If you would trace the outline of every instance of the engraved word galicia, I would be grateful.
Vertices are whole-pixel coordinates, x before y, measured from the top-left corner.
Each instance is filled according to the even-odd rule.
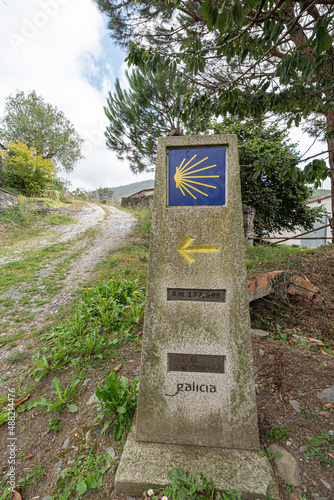
[[[178,383],[177,385],[176,392],[173,394],[164,394],[167,396],[173,397],[180,393],[181,392],[193,392],[212,393],[216,393],[217,391],[216,387],[215,385],[201,384],[196,384],[193,381],[191,385],[191,383]]]

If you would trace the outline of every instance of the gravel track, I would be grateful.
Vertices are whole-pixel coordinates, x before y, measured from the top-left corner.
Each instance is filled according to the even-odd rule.
[[[70,303],[73,299],[73,292],[91,277],[96,265],[100,263],[110,251],[122,245],[132,230],[136,221],[135,216],[107,205],[104,210],[101,206],[89,203],[85,208],[76,214],[77,223],[67,226],[55,226],[56,233],[44,233],[42,237],[29,244],[25,249],[20,248],[10,259],[6,258],[0,261],[0,271],[3,264],[24,259],[26,250],[37,249],[63,242],[73,241],[73,245],[68,250],[69,255],[74,249],[87,247],[81,255],[72,263],[70,271],[62,282],[62,289],[47,302],[35,310],[27,306],[27,315],[33,312],[34,316],[31,321],[21,321],[12,325],[7,331],[2,332],[0,322],[0,345],[2,336],[10,336],[23,329],[28,335],[33,327],[40,330],[48,321],[48,317],[56,313],[62,305]],[[24,352],[26,343],[25,339],[20,339],[19,345],[7,352],[3,346],[0,350],[0,377],[4,375],[14,376],[17,368],[13,367],[9,370],[4,365],[1,360],[13,354],[16,350]],[[29,290],[30,284],[22,284],[19,290],[13,287],[0,296],[0,299],[11,298],[17,303],[22,296]],[[57,259],[53,260],[40,273],[40,277],[44,278],[53,272]],[[88,230],[93,228],[97,230],[95,236],[83,234]],[[9,381],[5,382],[0,382],[0,386],[7,385]],[[41,290],[41,297],[36,298],[42,298],[45,290]],[[5,317],[2,321],[9,319]]]

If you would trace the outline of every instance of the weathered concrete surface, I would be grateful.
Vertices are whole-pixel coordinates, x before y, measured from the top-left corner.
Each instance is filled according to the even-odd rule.
[[[116,495],[139,496],[150,488],[156,490],[169,484],[168,473],[173,467],[182,468],[199,479],[199,473],[202,472],[207,479],[213,478],[216,490],[222,492],[231,489],[236,489],[244,493],[243,500],[254,499],[263,500],[268,498],[267,493],[271,495],[272,500],[280,500],[277,487],[269,461],[265,457],[261,457],[254,451],[223,450],[218,448],[199,447],[195,446],[168,445],[153,443],[138,443],[135,439],[135,434],[132,430],[129,434],[115,478],[115,491]]]
[[[222,135],[160,138],[158,142],[156,177],[148,279],[136,437],[138,441],[206,446],[236,449],[255,450],[259,448],[247,287],[240,181],[240,174],[236,136]],[[226,148],[226,205],[180,206],[168,206],[168,148],[187,148],[191,157],[191,149],[204,146],[222,146]],[[168,370],[168,357],[170,353],[225,356],[225,373],[173,371]],[[224,303],[167,300],[167,288],[178,289],[207,289],[226,290],[226,299]],[[219,252],[194,254],[195,262],[190,263],[177,251],[188,236],[194,237],[194,245],[205,246],[219,246]]]

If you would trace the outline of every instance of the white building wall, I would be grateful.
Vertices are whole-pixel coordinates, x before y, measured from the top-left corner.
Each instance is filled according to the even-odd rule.
[[[331,195],[327,195],[322,197],[321,197],[308,201],[307,204],[310,208],[320,207],[322,204],[330,217],[331,213]],[[280,241],[280,240],[276,238],[291,238],[292,236],[300,234],[305,231],[301,228],[300,230],[292,232],[290,231],[285,231],[278,233],[274,233],[270,235],[272,239],[266,240],[272,243]],[[290,239],[279,244],[284,245],[297,247],[303,245],[303,241],[300,239]],[[332,237],[331,228],[327,226],[326,231],[326,238],[330,238]],[[316,246],[320,246],[325,243],[321,240],[313,240],[318,242]],[[326,244],[330,244],[332,240],[326,239]],[[327,216],[325,224],[330,223]],[[312,237],[314,233],[310,233],[309,237]]]

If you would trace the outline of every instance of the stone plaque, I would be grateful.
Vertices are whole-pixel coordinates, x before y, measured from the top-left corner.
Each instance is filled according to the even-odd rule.
[[[212,302],[225,302],[226,290],[198,289],[193,289],[167,288],[167,300],[195,301]]]
[[[191,372],[214,373],[224,373],[224,368],[225,356],[215,355],[204,355],[188,354],[172,353],[168,353],[168,371]]]

